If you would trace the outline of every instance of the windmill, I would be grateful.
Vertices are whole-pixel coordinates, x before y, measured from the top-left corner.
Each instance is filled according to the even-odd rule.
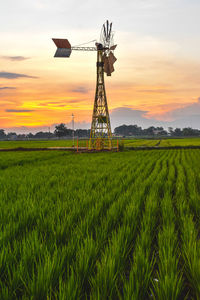
[[[112,148],[112,135],[107,100],[104,79],[104,72],[109,76],[114,72],[114,64],[117,59],[114,55],[114,51],[117,45],[114,45],[113,38],[114,34],[112,30],[112,24],[107,20],[103,25],[100,36],[100,41],[95,43],[95,47],[75,46],[73,48],[67,39],[52,39],[57,47],[54,57],[70,57],[71,53],[75,50],[80,51],[97,51],[97,64],[96,62],[97,74],[96,89],[95,96],[90,135],[90,148],[104,149],[107,140],[109,148]]]

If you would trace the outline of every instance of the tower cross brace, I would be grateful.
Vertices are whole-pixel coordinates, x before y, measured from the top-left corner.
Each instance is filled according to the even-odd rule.
[[[93,148],[104,148],[107,140],[108,144],[108,147],[111,148],[112,146],[112,135],[108,108],[104,79],[104,64],[103,55],[103,50],[99,49],[98,48],[100,46],[97,46],[97,64],[96,63],[97,71],[97,75],[96,88],[94,104],[93,111],[91,127],[90,136],[90,147]]]

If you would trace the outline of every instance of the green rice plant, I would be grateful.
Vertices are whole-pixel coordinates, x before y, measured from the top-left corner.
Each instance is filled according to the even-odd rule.
[[[177,240],[176,236],[174,223],[169,221],[163,225],[163,229],[159,232],[158,237],[158,254],[159,258],[158,265],[158,269],[155,275],[155,278],[152,279],[153,288],[152,293],[154,299],[179,299],[182,289],[182,277],[178,269],[179,259]],[[168,216],[170,221],[170,210],[168,210]]]
[[[175,230],[175,216],[172,203],[173,194],[175,177],[175,169],[173,165],[175,158],[174,156],[171,156],[169,163],[169,171],[167,181],[165,182],[163,187],[164,191],[164,196],[161,202],[162,227],[158,234],[158,256],[157,269],[156,273],[152,279],[152,295],[154,299],[173,299],[171,300],[179,299],[182,289],[183,284],[182,280],[182,276],[178,270],[179,260],[178,245],[178,241],[177,234]]]
[[[158,202],[160,192],[162,188],[162,183],[161,179],[166,176],[167,168],[162,168],[160,173],[154,181],[152,176],[151,179],[151,186],[149,190],[149,194],[146,199],[145,210],[142,220],[141,225],[140,235],[138,235],[135,248],[133,254],[131,265],[131,269],[128,278],[124,275],[123,289],[120,298],[125,299],[145,299],[147,296],[149,288],[150,280],[153,268],[154,262],[153,258],[151,258],[151,249],[152,241],[154,237],[154,232],[156,223],[156,219],[158,212]],[[159,165],[157,165],[159,170]],[[157,170],[157,168],[154,169]]]
[[[200,243],[197,237],[197,233],[191,216],[190,217],[189,216],[185,218],[184,218],[182,234],[183,234],[183,256],[185,264],[185,269],[186,275],[190,285],[190,287],[193,291],[193,293],[196,297],[196,299],[200,299]]]
[[[199,158],[195,155],[198,151],[191,150],[190,155],[188,155],[189,153],[188,152],[184,152],[185,155],[182,164],[184,166],[184,170],[186,178],[185,182],[186,184],[187,196],[187,200],[189,204],[190,208],[191,211],[195,218],[195,221],[198,222],[198,227],[200,224],[200,179],[199,172],[200,170],[198,162]]]
[[[191,213],[189,205],[187,201],[186,184],[185,172],[183,167],[179,164],[177,167],[178,171],[177,182],[176,203],[179,216],[178,220],[180,228],[181,235],[182,249],[182,258],[184,262],[185,276],[187,279],[189,288],[189,292],[192,293],[198,300],[200,297],[200,259],[199,261],[200,253],[200,244],[197,238],[197,231],[193,219],[193,214]],[[182,155],[180,155],[180,159],[185,160],[185,153],[182,152]]]
[[[113,222],[110,221],[115,219],[118,224],[118,226],[120,225],[119,220],[120,220],[119,215],[122,210],[124,203],[127,203],[128,198],[130,194],[130,191],[128,191],[126,199],[124,196],[126,195],[123,195],[123,198],[119,198],[117,202],[114,203],[113,209],[118,202],[118,207],[115,211],[114,209],[113,212],[109,217],[107,215],[106,223],[105,221],[106,227],[104,227],[103,223],[101,226],[101,233],[103,234],[99,234],[98,229],[97,227],[97,233],[96,235],[98,239],[98,243],[99,241],[102,246],[105,242],[103,242],[107,239],[106,234],[107,236],[111,229],[111,228],[115,228]],[[137,173],[133,175],[136,177],[137,177]],[[79,250],[77,248],[77,254]],[[121,209],[119,209],[120,205],[121,207]],[[76,261],[75,260],[75,265],[76,265]],[[75,266],[75,271],[76,269],[76,267]],[[109,211],[112,212],[112,210]],[[78,272],[75,273],[78,274]],[[148,172],[148,167],[147,170]],[[81,231],[82,233],[82,230]],[[72,279],[73,281],[73,278]]]
[[[199,220],[198,201],[200,191],[199,176],[199,151],[159,150],[155,151],[143,151],[110,153],[76,154],[63,152],[1,153],[0,160],[0,298],[5,299],[131,299],[165,298],[180,299],[189,297],[198,298],[199,290],[199,255],[198,224]],[[138,144],[150,144],[158,141],[142,140]],[[135,145],[138,141],[131,141]]]
[[[104,223],[102,223],[100,228],[101,230],[101,235],[98,230],[99,226],[95,228],[96,233],[95,236],[98,240],[97,241],[98,250],[96,254],[97,256],[101,249],[110,234],[111,231],[112,233],[112,228],[116,228],[115,226],[117,225],[117,227],[120,225],[119,220],[120,220],[120,216],[122,213],[124,209],[124,205],[129,203],[128,202],[128,196],[130,199],[130,195],[132,192],[132,185],[128,184],[132,182],[136,177],[137,179],[137,173],[139,174],[138,170],[136,170],[136,173],[132,174],[129,180],[129,176],[127,177],[127,186],[131,187],[131,191],[126,191],[124,195],[124,192],[121,198],[120,196],[117,201],[115,201],[109,210],[107,216]],[[69,280],[69,286],[71,286],[70,282],[74,280],[73,276],[75,275],[73,274],[78,274],[80,275],[76,275],[80,278],[75,281],[80,283],[79,289],[77,286],[77,291],[79,291],[83,288],[83,284],[81,284],[81,274],[83,273],[77,270],[79,267],[79,263],[78,265],[76,264],[80,261],[76,259],[74,265],[73,270],[74,270]],[[80,231],[84,238],[84,235],[89,233],[88,230],[88,226],[86,231],[85,232],[84,225],[85,224],[80,224]],[[89,219],[90,223],[91,224],[95,225],[95,216],[90,215]],[[88,285],[87,280],[84,285],[84,289]],[[81,251],[78,246],[77,253],[79,256],[79,251]],[[91,258],[94,262],[96,261],[95,257]],[[86,277],[88,281],[90,277]],[[88,225],[88,223],[84,223],[87,225]],[[148,173],[148,169],[147,167],[147,171]],[[65,287],[66,289],[66,284]]]
[[[91,283],[92,287],[91,296],[92,299],[105,299],[110,298],[114,299],[116,297],[116,293],[117,279],[120,275],[123,270],[127,256],[129,252],[130,242],[127,241],[130,239],[131,234],[130,227],[121,227],[118,231],[113,233],[106,248],[101,261],[97,262],[96,266],[97,268],[97,275],[91,278]]]

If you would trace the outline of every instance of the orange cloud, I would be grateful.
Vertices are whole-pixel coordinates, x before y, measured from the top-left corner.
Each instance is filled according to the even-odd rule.
[[[4,70],[2,81],[0,87],[0,127],[27,126],[46,126],[55,123],[63,122],[67,123],[71,118],[72,111],[79,122],[83,121],[90,122],[91,120],[96,84],[96,70],[95,65],[96,61],[96,57],[81,53],[68,60],[56,60],[50,56],[47,58],[44,54],[37,56],[30,54],[34,58],[27,60],[19,59],[16,66],[12,60],[2,61],[2,68]],[[118,57],[116,64],[116,71],[111,78],[105,77],[108,105],[110,110],[120,107],[127,107],[138,110],[148,111],[145,116],[147,118],[156,118],[160,120],[169,118],[166,113],[194,102],[194,99],[198,98],[200,94],[199,82],[200,74],[200,65],[195,62],[182,59],[172,55],[168,56],[163,51],[155,55],[154,51],[140,51],[132,46],[130,53],[124,48]],[[12,78],[12,85],[10,78],[6,78],[7,74],[28,74],[29,77],[22,77]],[[156,51],[160,51],[156,43]],[[39,78],[29,78],[31,75]],[[16,77],[17,75],[10,75]]]

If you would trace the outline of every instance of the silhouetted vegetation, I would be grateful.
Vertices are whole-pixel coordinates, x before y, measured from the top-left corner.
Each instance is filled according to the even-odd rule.
[[[172,127],[169,127],[167,132],[163,127],[157,127],[151,126],[146,129],[141,129],[143,128],[136,125],[122,125],[118,127],[117,126],[114,130],[114,134],[116,135],[125,136],[164,136],[178,137],[195,136],[200,136],[200,130],[191,128],[190,127],[181,129],[177,128],[173,129]]]
[[[0,139],[4,139],[6,136],[5,131],[2,129],[0,129]]]
[[[151,126],[145,129],[137,125],[122,125],[114,128],[114,135],[119,136],[128,137],[132,136],[155,137],[196,137],[200,136],[200,130],[189,127],[181,129],[182,128],[177,128],[173,129],[172,127],[168,127],[168,131],[161,127],[157,127]],[[41,131],[34,134],[33,133],[23,134],[18,134],[14,132],[10,132],[6,134],[4,129],[0,129],[0,140],[20,140],[45,139],[68,138],[72,138],[73,134],[73,130],[66,127],[64,123],[55,126],[54,132],[45,132]],[[85,138],[89,138],[90,134],[90,129],[78,129],[74,130],[74,137]]]

